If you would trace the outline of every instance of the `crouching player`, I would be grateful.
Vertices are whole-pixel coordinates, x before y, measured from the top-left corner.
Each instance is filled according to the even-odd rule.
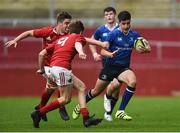
[[[50,66],[51,66],[49,79],[52,81],[53,85],[58,85],[58,89],[61,89],[61,96],[55,100],[43,107],[38,110],[34,111],[31,115],[32,121],[33,119],[33,124],[35,128],[39,128],[39,124],[42,117],[44,115],[49,112],[58,108],[63,105],[67,104],[71,101],[72,93],[73,83],[75,76],[72,74],[71,69],[71,63],[74,57],[77,53],[79,54],[79,58],[84,59],[86,59],[86,55],[83,50],[83,46],[87,43],[86,42],[85,38],[81,35],[84,29],[84,27],[81,21],[75,21],[69,25],[69,28],[70,34],[62,37],[55,42],[39,53],[39,70],[36,72],[43,75],[44,71],[44,63],[43,63],[45,58],[48,54],[52,54],[52,56]],[[83,118],[83,123],[85,127],[88,127],[92,125],[96,125],[100,123],[102,119],[91,117],[89,116],[89,112],[87,108],[86,109],[85,90],[85,86],[83,86],[80,90],[78,87],[78,96],[80,108],[80,113],[82,114]]]

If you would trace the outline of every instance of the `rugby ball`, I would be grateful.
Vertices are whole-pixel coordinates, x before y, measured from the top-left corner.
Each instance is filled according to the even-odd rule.
[[[138,37],[134,42],[134,48],[136,52],[142,52],[141,49],[142,48],[146,48],[148,46],[148,42],[145,38],[141,37]]]

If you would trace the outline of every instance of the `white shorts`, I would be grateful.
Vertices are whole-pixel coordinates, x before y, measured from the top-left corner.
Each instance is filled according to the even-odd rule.
[[[50,68],[50,73],[52,77],[54,82],[59,86],[62,86],[69,85],[73,84],[72,73],[73,72],[69,70],[61,67],[54,66]]]
[[[49,77],[51,73],[50,74],[51,67],[47,66],[44,66],[45,73],[42,75],[46,78],[48,78]]]

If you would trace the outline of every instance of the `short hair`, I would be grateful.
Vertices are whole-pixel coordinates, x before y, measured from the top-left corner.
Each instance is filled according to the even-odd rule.
[[[62,22],[66,19],[72,19],[72,16],[67,12],[63,11],[63,12],[57,14],[57,23],[60,22]]]
[[[83,24],[80,20],[76,20],[76,21],[71,22],[69,26],[69,33],[72,33],[81,34],[79,33],[84,31],[84,25]]]
[[[114,7],[107,7],[105,8],[103,13],[113,11],[114,14],[116,14],[116,11]]]
[[[122,11],[118,14],[118,18],[119,22],[127,20],[131,20],[131,14],[127,11]]]

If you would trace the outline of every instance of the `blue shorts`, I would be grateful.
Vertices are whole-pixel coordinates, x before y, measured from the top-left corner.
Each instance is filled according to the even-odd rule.
[[[104,81],[111,81],[115,78],[116,78],[123,72],[130,69],[129,67],[114,66],[110,65],[106,65],[101,71],[99,75],[99,79],[103,80]]]

